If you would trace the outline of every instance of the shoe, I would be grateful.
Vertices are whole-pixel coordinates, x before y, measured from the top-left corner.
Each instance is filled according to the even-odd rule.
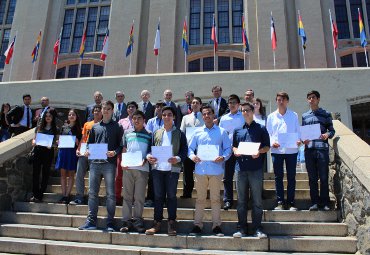
[[[174,220],[170,220],[168,223],[168,235],[171,236],[175,236],[177,235],[176,226],[176,221]]]
[[[195,225],[189,234],[189,236],[196,236],[201,235],[202,231],[202,229],[198,226]]]
[[[324,211],[330,211],[330,207],[326,205],[321,209]]]
[[[97,228],[95,224],[91,223],[88,221],[86,221],[84,225],[82,225],[77,229],[82,230],[96,230]]]
[[[135,219],[133,222],[132,226],[133,230],[139,233],[145,233],[145,229],[143,220],[141,219]]]
[[[319,205],[316,204],[312,205],[309,209],[309,211],[318,211],[318,206]]]
[[[243,232],[245,231],[237,231],[237,232],[233,234],[234,239],[235,238],[239,238],[244,237],[247,235]]]
[[[154,234],[159,232],[161,228],[161,222],[154,221],[153,227],[145,231],[145,234],[148,235],[154,235]]]
[[[189,199],[193,197],[190,195],[183,195],[179,197],[183,199]]]
[[[284,210],[284,206],[282,202],[278,202],[278,205],[273,209],[276,210]]]
[[[36,198],[34,195],[32,198],[31,196],[30,202],[39,203],[43,202],[41,201],[43,200]]]
[[[107,225],[105,231],[108,232],[114,232],[115,231],[115,227],[114,227],[113,223],[107,223]]]
[[[232,204],[231,203],[227,201],[227,202],[224,203],[224,207],[223,208],[224,210],[228,210],[232,208]]]
[[[154,202],[151,200],[147,200],[146,202],[145,200],[144,207],[154,207]]]
[[[79,205],[83,204],[83,201],[80,199],[76,199],[72,201],[68,204],[71,205]]]
[[[298,210],[295,206],[291,205],[289,205],[288,208],[289,211],[298,211]]]
[[[254,235],[254,237],[263,238],[267,238],[267,235],[264,233],[263,233],[261,229],[257,229]]]
[[[221,226],[216,226],[212,231],[215,236],[223,237],[224,235],[221,228],[219,227]]]
[[[120,232],[125,233],[130,232],[131,228],[132,230],[132,225],[130,221],[125,221],[124,220],[123,225],[120,229]]]
[[[68,204],[70,199],[68,198],[70,197],[65,196],[61,198],[58,202],[60,204]]]

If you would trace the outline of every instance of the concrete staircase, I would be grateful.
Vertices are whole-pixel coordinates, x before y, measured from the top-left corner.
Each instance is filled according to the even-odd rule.
[[[236,210],[222,211],[222,228],[226,237],[216,237],[211,235],[211,212],[208,208],[205,215],[204,235],[200,237],[187,236],[193,225],[196,190],[192,199],[178,199],[178,236],[170,237],[165,234],[150,236],[134,233],[125,234],[117,232],[108,233],[101,230],[93,231],[81,231],[76,228],[85,222],[88,209],[86,205],[76,206],[56,204],[60,197],[60,191],[59,178],[52,177],[43,203],[15,202],[13,211],[0,212],[0,252],[23,254],[111,254],[256,254],[297,254],[301,253],[322,254],[352,254],[356,252],[356,239],[347,235],[347,225],[338,222],[337,211],[325,211],[310,212],[306,209],[310,206],[307,173],[297,173],[297,207],[301,210],[296,212],[271,210],[275,205],[275,200],[273,174],[265,174],[264,187],[264,202],[263,227],[268,236],[267,240],[249,236],[241,239],[236,239],[231,236],[236,231],[237,221],[237,215]],[[99,211],[98,227],[103,229],[105,225],[104,217],[106,213],[104,202],[105,187],[101,186],[101,205]],[[153,215],[153,208],[145,208],[144,212],[145,224],[147,228],[151,227]],[[115,224],[118,229],[121,224],[122,207],[117,207]],[[182,195],[182,176],[179,177],[178,196]],[[167,224],[162,224],[163,233],[166,233]],[[166,209],[164,213],[166,218]]]

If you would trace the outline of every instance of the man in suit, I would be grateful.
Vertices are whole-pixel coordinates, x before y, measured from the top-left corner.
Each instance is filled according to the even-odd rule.
[[[127,117],[127,107],[125,103],[124,102],[125,96],[123,92],[121,91],[117,91],[115,94],[115,96],[117,103],[114,104],[114,107],[113,120],[117,121],[117,122],[122,119]]]
[[[103,100],[103,94],[99,91],[95,91],[94,94],[94,99],[95,103],[91,104],[86,107],[85,114],[85,122],[88,122],[93,120],[94,119],[93,110],[94,106],[97,105],[101,105]]]
[[[164,91],[163,96],[163,102],[167,105],[165,106],[169,106],[173,108],[174,108],[175,111],[177,111],[177,105],[173,102],[172,101],[172,91],[168,89]]]
[[[244,96],[245,102],[247,102],[253,104],[254,102],[254,93],[253,89],[247,89],[245,92]]]
[[[24,105],[23,106],[19,106],[17,105],[8,112],[7,116],[7,120],[10,125],[10,129],[11,137],[18,135],[32,128],[32,117],[34,114],[30,107],[31,102],[31,98],[30,94],[24,94],[23,97],[23,101]]]
[[[185,94],[185,103],[181,105],[178,105],[178,109],[177,120],[178,126],[180,126],[182,121],[182,118],[186,115],[192,112],[192,110],[191,105],[194,98],[194,93],[191,91],[187,91]]]
[[[215,115],[214,123],[217,125],[222,115],[224,115],[228,110],[228,105],[225,99],[221,97],[222,91],[222,87],[218,85],[217,85],[212,88],[213,99],[209,101],[209,105],[214,109]]]
[[[145,122],[146,124],[148,120],[154,117],[155,105],[154,107],[150,101],[149,102],[150,96],[150,92],[147,90],[143,90],[141,93],[141,95],[142,101],[138,103],[138,109],[144,112],[145,118]]]
[[[35,116],[33,120],[36,126],[39,126],[44,113],[48,110],[51,109],[54,115],[54,118],[57,118],[57,115],[55,109],[49,105],[49,98],[44,96],[45,97],[42,97],[40,101],[41,107],[35,111]],[[60,126],[61,126],[62,122],[61,120],[57,119],[57,125]]]

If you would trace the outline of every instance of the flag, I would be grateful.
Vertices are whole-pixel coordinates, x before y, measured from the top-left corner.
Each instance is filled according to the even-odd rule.
[[[249,46],[249,44],[247,34],[244,18],[244,14],[242,17],[242,37],[243,47],[245,52],[249,52],[250,51]]]
[[[13,54],[14,50],[15,43],[16,39],[16,36],[14,36],[14,38],[12,42],[8,47],[4,54],[6,58],[5,60],[5,64],[9,64]]]
[[[299,13],[298,30],[298,34],[301,38],[302,44],[303,49],[306,49],[306,42],[307,40],[306,35],[304,29],[304,27],[301,16]]]
[[[130,55],[133,50],[134,39],[133,35],[134,29],[134,24],[132,24],[129,36],[129,40],[127,45],[126,56],[127,58]]]
[[[332,32],[333,44],[334,49],[337,49],[338,47],[338,31],[336,23],[332,20],[334,19],[331,19]]]
[[[84,56],[85,49],[86,35],[87,29],[86,27],[81,41],[79,52],[79,55],[82,60]]]
[[[271,43],[272,49],[274,52],[277,48],[277,39],[275,27],[274,20],[272,14],[271,15]]]
[[[32,62],[33,64],[36,60],[37,62],[38,53],[40,45],[41,35],[42,34],[41,29],[37,38],[36,43],[33,50],[31,55],[32,57]]]
[[[188,44],[187,29],[186,19],[184,19],[183,27],[182,38],[182,48],[183,48],[185,53],[188,54]]]
[[[108,55],[109,39],[109,30],[107,27],[107,31],[104,39],[103,46],[100,58],[101,60],[105,61],[107,55]]]
[[[61,39],[62,35],[62,28],[58,38],[57,39],[54,45],[53,49],[54,53],[53,62],[54,65],[57,65],[58,63],[59,52]]]
[[[217,39],[217,28],[214,14],[213,16],[213,22],[212,26],[211,39],[214,43],[214,51],[217,51],[218,42]]]
[[[154,52],[155,56],[158,56],[160,47],[160,24],[158,21],[158,24],[155,38],[154,47]]]
[[[359,29],[360,33],[361,45],[362,47],[366,47],[367,43],[367,42],[364,26],[360,11],[360,9],[358,9],[359,19]]]

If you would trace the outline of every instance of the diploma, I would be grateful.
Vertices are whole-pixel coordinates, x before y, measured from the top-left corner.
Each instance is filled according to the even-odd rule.
[[[153,158],[154,156],[157,160],[157,170],[170,171],[172,166],[171,165],[167,160],[173,156],[172,145],[170,146],[152,146],[151,149]]]
[[[54,136],[55,135],[49,135],[41,133],[38,133],[37,132],[35,141],[36,145],[47,147],[51,147],[53,142]]]
[[[186,136],[188,143],[189,143],[191,139],[194,135],[197,130],[199,130],[200,127],[186,127]]]
[[[261,143],[247,142],[240,142],[237,150],[237,154],[248,155],[257,155],[259,150],[260,144]]]
[[[122,153],[122,157],[121,166],[124,167],[128,167],[141,166],[143,163],[142,151],[136,151],[134,152],[130,152]]]
[[[203,161],[214,161],[219,155],[219,146],[217,145],[198,145],[197,152],[197,156]]]
[[[278,142],[281,148],[298,148],[297,144],[298,138],[298,133],[279,133],[278,136]]]
[[[105,160],[107,159],[108,145],[107,143],[101,143],[99,144],[89,144],[89,154],[88,159],[91,160]]]
[[[68,135],[60,135],[59,138],[59,142],[58,147],[61,148],[74,148],[75,146],[76,136]]]
[[[85,143],[81,143],[80,148],[80,154],[83,155],[85,154],[87,148],[87,144]]]
[[[300,129],[301,140],[303,141],[308,140],[312,140],[319,139],[321,135],[321,131],[320,124],[312,124],[314,125],[309,125],[301,126]]]

